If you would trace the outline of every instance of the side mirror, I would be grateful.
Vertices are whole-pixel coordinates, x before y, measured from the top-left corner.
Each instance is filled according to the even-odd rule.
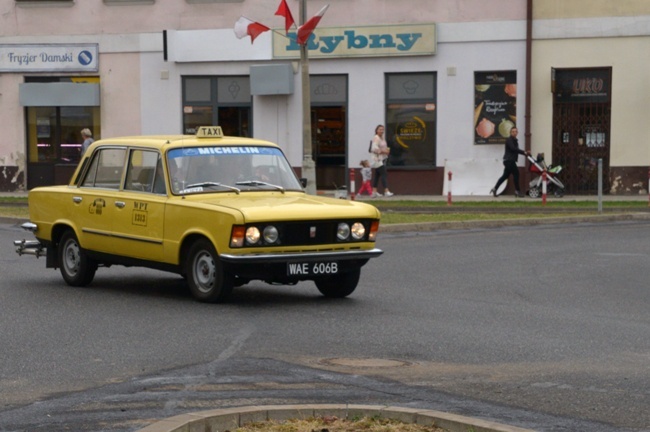
[[[301,184],[303,188],[306,188],[307,186],[307,178],[301,178],[299,179]]]

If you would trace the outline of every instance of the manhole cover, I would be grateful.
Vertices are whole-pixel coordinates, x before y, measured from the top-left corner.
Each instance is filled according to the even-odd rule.
[[[340,366],[357,368],[361,367],[374,368],[385,368],[409,366],[413,363],[399,360],[365,358],[332,358],[328,359],[319,360],[319,363],[332,366]]]

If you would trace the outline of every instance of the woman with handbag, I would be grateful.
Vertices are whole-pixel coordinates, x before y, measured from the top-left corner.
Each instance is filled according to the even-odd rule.
[[[390,150],[384,137],[385,129],[383,125],[378,125],[375,130],[375,135],[371,142],[370,151],[372,158],[372,168],[374,168],[375,174],[373,181],[373,189],[372,198],[384,196],[389,197],[395,195],[388,189],[387,182],[386,161],[387,161]],[[383,195],[376,190],[380,179],[383,187]]]

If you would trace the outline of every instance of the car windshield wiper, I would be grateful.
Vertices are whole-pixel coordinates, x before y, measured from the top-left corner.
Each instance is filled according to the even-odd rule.
[[[240,181],[236,182],[236,185],[253,186],[265,186],[273,188],[278,190],[282,192],[283,193],[285,192],[285,188],[281,186],[261,181],[253,180],[248,180],[246,181]]]
[[[241,190],[239,188],[217,182],[198,182],[200,183],[195,183],[188,185],[184,186],[186,187],[180,192],[186,191],[193,188],[204,187],[220,187],[232,190],[239,194]]]

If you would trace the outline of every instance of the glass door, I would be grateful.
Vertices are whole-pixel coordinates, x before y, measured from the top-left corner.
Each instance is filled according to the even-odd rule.
[[[338,106],[334,107],[312,107],[312,154],[316,164],[316,175],[317,189],[324,190],[338,189],[346,186],[346,120],[347,116],[345,107]]]
[[[80,131],[85,128],[90,129],[93,134],[93,138],[98,138],[100,126],[99,121],[99,107],[26,107],[27,125],[27,185],[28,189],[44,185],[67,184],[80,159],[82,140]]]

